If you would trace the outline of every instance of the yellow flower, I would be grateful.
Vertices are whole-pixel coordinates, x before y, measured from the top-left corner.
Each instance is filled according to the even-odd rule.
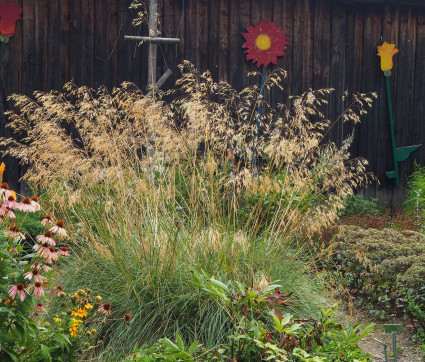
[[[56,323],[61,324],[62,320],[61,318],[55,317],[53,319]]]
[[[78,329],[78,325],[75,325],[69,328],[69,329],[71,336],[72,337],[76,337],[77,335]]]
[[[88,303],[86,304],[85,304],[84,308],[88,310],[91,310],[93,307],[94,306],[89,303]]]
[[[382,45],[377,47],[378,51],[377,55],[381,57],[381,67],[382,71],[384,71],[391,70],[393,67],[393,63],[392,59],[393,55],[399,52],[399,51],[396,47],[395,49],[395,44],[390,44],[386,42],[385,41]]]
[[[0,166],[0,180],[4,179],[3,178],[3,176],[5,169],[5,164],[3,161]]]
[[[72,325],[70,322],[70,326],[71,325],[69,329],[71,336],[71,337],[75,337],[77,336],[78,328],[79,330],[79,325],[81,321],[80,321],[77,319],[73,318],[72,321]]]
[[[83,309],[74,309],[76,310],[72,311],[72,314],[74,318],[83,318],[87,317],[88,313],[88,311]]]

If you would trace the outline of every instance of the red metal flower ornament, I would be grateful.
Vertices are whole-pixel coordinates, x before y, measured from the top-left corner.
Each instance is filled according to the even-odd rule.
[[[243,46],[247,55],[247,60],[252,60],[254,63],[257,62],[257,67],[264,65],[266,68],[270,63],[277,64],[277,56],[281,56],[285,55],[285,50],[288,43],[288,37],[284,35],[283,30],[278,27],[275,22],[264,23],[264,20],[258,24],[246,27],[247,33],[242,33],[246,41]]]
[[[21,19],[22,8],[18,7],[13,1],[9,2],[0,2],[0,34],[9,38],[13,36],[15,32],[16,21]]]

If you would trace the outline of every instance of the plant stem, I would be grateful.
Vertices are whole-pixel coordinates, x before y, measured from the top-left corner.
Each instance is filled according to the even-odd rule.
[[[264,91],[264,87],[266,76],[266,70],[267,70],[266,66],[263,66],[261,78],[259,99],[258,97],[259,104],[256,117],[256,127],[254,137],[255,137],[254,141],[253,156],[253,160],[252,162],[253,168],[256,166],[258,138],[259,136],[260,124],[260,120],[261,116],[263,99]]]

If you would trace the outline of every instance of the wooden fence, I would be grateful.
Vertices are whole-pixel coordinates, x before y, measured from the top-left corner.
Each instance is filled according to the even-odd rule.
[[[384,41],[393,42],[401,50],[396,56],[391,82],[397,147],[425,143],[425,8],[420,0],[401,1],[361,0],[159,0],[160,31],[162,36],[181,38],[180,44],[158,46],[158,77],[169,67],[177,74],[177,64],[186,59],[194,63],[199,70],[210,70],[214,78],[228,80],[237,90],[253,81],[246,73],[257,68],[246,61],[242,48],[244,40],[241,34],[246,27],[262,20],[275,20],[290,38],[287,54],[279,59],[278,65],[289,71],[284,92],[270,94],[272,101],[284,101],[290,95],[295,95],[311,88],[315,89],[329,87],[335,88],[329,106],[330,119],[335,119],[344,107],[341,97],[346,88],[349,92],[377,92],[379,97],[373,109],[360,125],[355,127],[356,137],[351,149],[353,156],[365,156],[381,182],[363,191],[369,196],[375,196],[394,205],[399,205],[404,187],[395,187],[394,180],[385,179],[385,172],[393,170],[392,155],[384,81],[375,48]],[[23,9],[23,20],[18,23],[16,34],[8,44],[1,72],[0,103],[7,108],[5,97],[15,92],[30,94],[35,90],[60,89],[66,81],[73,79],[79,85],[97,86],[102,84],[111,87],[130,80],[143,88],[147,82],[147,45],[138,46],[124,40],[124,35],[147,35],[146,25],[136,28],[130,24],[136,12],[129,10],[130,0],[15,0]],[[412,171],[413,160],[425,163],[425,145],[401,164],[400,171],[402,183]],[[339,142],[354,129],[352,125],[338,122],[329,135],[332,140]],[[13,185],[22,171],[17,167],[8,167],[9,180]],[[165,86],[171,86],[174,79],[170,79]]]

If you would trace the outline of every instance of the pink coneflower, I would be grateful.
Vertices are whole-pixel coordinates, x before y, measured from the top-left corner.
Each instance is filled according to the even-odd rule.
[[[61,248],[57,253],[57,255],[62,256],[68,256],[70,255],[68,249],[65,247],[61,247]]]
[[[13,300],[15,297],[18,293],[21,300],[22,301],[24,301],[25,297],[25,288],[24,284],[20,283],[18,283],[18,284],[11,287],[9,291],[9,298],[10,296]]]
[[[56,292],[58,296],[61,296],[61,294],[63,291],[63,287],[60,285],[58,285],[55,289]]]
[[[24,240],[25,238],[25,237],[20,231],[19,227],[15,226],[16,225],[12,225],[9,227],[9,231],[6,232],[6,234],[12,238],[17,238],[20,240]]]
[[[46,243],[41,244],[43,245],[37,245],[39,244],[34,245],[35,252],[41,256],[46,259],[48,259],[50,255],[49,245]]]
[[[44,217],[44,218],[41,222],[41,224],[46,227],[47,227],[54,224],[50,215],[49,214]]]
[[[50,264],[53,260],[54,261],[58,260],[58,256],[56,252],[55,254],[55,248],[51,246],[50,248],[49,246],[50,257],[46,259]]]
[[[9,196],[13,195],[9,189],[9,185],[5,182],[3,182],[0,186],[0,199],[3,200],[7,200]]]
[[[111,310],[111,304],[107,302],[108,303],[105,303],[101,304],[97,310],[98,312],[103,314],[106,315],[110,315],[112,313]]]
[[[35,283],[36,282],[42,283],[43,282],[43,278],[40,274],[38,269],[33,269],[32,271],[27,273],[24,275],[24,279],[30,279],[28,280],[34,279]]]
[[[11,209],[16,209],[18,206],[18,204],[15,199],[13,195],[10,195],[7,200],[3,203],[2,207],[8,208]]]
[[[34,285],[32,285],[34,288],[34,294],[36,297],[40,297],[44,295],[44,290],[41,283],[39,282],[35,282]]]
[[[45,310],[42,304],[43,303],[39,303],[35,306],[35,310],[37,311],[44,312]]]
[[[46,259],[46,262],[50,263],[53,261],[59,260],[58,259],[58,257],[56,253],[55,252],[55,248],[52,246],[48,246],[47,243],[43,243],[42,245],[35,245],[35,247],[34,247],[37,254]]]
[[[34,206],[31,203],[31,202],[30,198],[26,197],[20,202],[22,203],[18,203],[18,205],[17,209],[22,211],[25,212],[34,212],[36,211]]]
[[[15,219],[16,217],[12,210],[10,208],[1,206],[0,209],[0,215],[5,218]]]
[[[40,207],[39,201],[37,196],[32,196],[30,200],[31,204],[35,209],[35,211],[40,211],[41,209],[41,205]]]
[[[58,220],[60,221],[57,221],[56,225],[51,228],[50,231],[56,234],[61,239],[63,239],[67,237],[67,234],[65,229],[64,228],[64,223],[62,220]]]
[[[47,271],[51,270],[51,267],[46,264],[40,263],[41,262],[36,262],[30,267],[33,268],[33,269],[36,268],[39,270],[41,269],[45,272],[49,272]],[[34,248],[36,250],[38,245],[35,245]]]
[[[36,237],[36,240],[40,242],[41,243],[45,243],[49,246],[55,246],[56,244],[55,240],[52,237],[52,233],[49,231],[45,231],[43,235],[40,235]]]

